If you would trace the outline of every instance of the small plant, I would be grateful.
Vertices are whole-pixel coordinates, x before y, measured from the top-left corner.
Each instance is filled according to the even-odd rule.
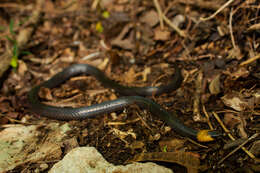
[[[97,32],[102,33],[104,29],[101,22],[99,20],[96,25],[96,31],[99,31]],[[102,17],[106,19],[110,17],[110,13],[108,11],[104,11],[102,14]]]
[[[14,31],[14,21],[11,19],[9,26],[9,31],[11,35],[11,37],[7,36],[6,37],[12,44],[13,45],[12,52],[12,56],[10,64],[12,67],[12,68],[16,69],[18,65],[18,58],[20,54],[31,54],[29,53],[31,52],[23,51],[21,53],[19,52],[19,48],[17,42],[15,38],[15,34],[16,35]]]
[[[18,55],[19,55],[18,51],[18,47],[17,43],[15,39],[15,33],[13,27],[14,29],[14,21],[11,19],[9,26],[9,31],[11,35],[11,37],[7,36],[6,37],[12,44],[13,45],[12,52],[12,56],[10,64],[13,68],[17,68]]]
[[[163,152],[167,152],[167,146],[166,144],[163,148]]]

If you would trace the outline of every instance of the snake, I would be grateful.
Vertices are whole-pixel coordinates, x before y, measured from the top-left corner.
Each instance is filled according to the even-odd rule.
[[[174,65],[175,70],[174,74],[170,77],[169,81],[166,85],[138,87],[124,86],[109,78],[99,69],[89,64],[73,64],[44,82],[32,88],[28,93],[29,108],[33,113],[52,119],[69,121],[70,120],[81,120],[91,118],[121,110],[132,105],[136,105],[151,112],[152,114],[157,116],[173,129],[177,133],[185,137],[191,138],[200,142],[207,142],[212,141],[222,135],[221,133],[215,130],[197,130],[187,126],[179,120],[175,112],[170,113],[156,102],[145,96],[152,96],[159,95],[163,93],[168,93],[179,88],[181,86],[183,79],[180,68],[176,65]],[[78,76],[79,75],[90,75],[95,77],[104,87],[112,89],[123,96],[113,100],[107,101],[97,104],[75,108],[69,107],[63,107],[53,106],[43,103],[38,95],[40,90],[42,87],[51,89],[57,87],[72,77]]]

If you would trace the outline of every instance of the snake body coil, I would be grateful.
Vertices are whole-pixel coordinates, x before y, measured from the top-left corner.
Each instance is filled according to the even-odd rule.
[[[217,137],[221,135],[215,131],[200,130],[198,131],[188,127],[181,122],[174,113],[169,113],[163,108],[161,106],[150,99],[140,96],[146,96],[157,95],[174,90],[180,87],[182,80],[181,70],[176,66],[175,69],[175,73],[168,85],[162,85],[158,87],[129,87],[123,86],[110,79],[105,76],[103,72],[96,68],[90,65],[86,64],[75,64],[66,68],[61,72],[57,74],[50,79],[35,87],[28,93],[28,98],[31,110],[39,115],[47,117],[52,119],[63,120],[80,120],[88,118],[95,117],[102,114],[109,113],[119,110],[121,110],[127,106],[135,104],[150,111],[153,114],[157,115],[176,131],[182,135],[189,137],[194,138],[201,142],[210,141]],[[121,97],[115,100],[103,102],[102,103],[89,106],[85,107],[74,108],[64,107],[57,107],[48,105],[41,103],[38,93],[41,87],[49,88],[53,88],[63,83],[70,78],[74,76],[80,75],[81,74],[92,75],[105,87],[111,88],[122,95],[126,95],[125,97]]]

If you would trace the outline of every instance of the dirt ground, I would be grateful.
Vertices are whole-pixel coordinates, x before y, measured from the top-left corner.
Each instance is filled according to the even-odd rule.
[[[221,138],[207,143],[200,143],[174,132],[166,123],[146,110],[133,106],[112,113],[81,121],[69,121],[70,130],[61,146],[62,154],[53,160],[40,160],[20,165],[9,172],[29,172],[37,167],[41,161],[51,165],[58,161],[70,150],[78,146],[95,146],[107,161],[116,165],[125,164],[131,161],[152,161],[170,168],[176,172],[191,172],[191,167],[198,172],[256,172],[260,170],[259,164],[260,146],[259,138],[260,88],[260,5],[258,0],[226,0],[152,0],[137,1],[121,0],[44,0],[1,0],[0,5],[0,90],[0,120],[1,130],[13,124],[20,124],[25,126],[29,124],[42,125],[54,122],[62,125],[68,122],[50,119],[31,113],[27,99],[27,93],[34,87],[72,64],[81,63],[90,64],[99,68],[110,78],[125,86],[157,86],[168,82],[174,71],[173,65],[177,64],[181,69],[184,80],[177,90],[157,96],[149,97],[169,111],[177,113],[179,119],[186,125],[195,129],[215,129],[224,134]],[[59,87],[49,90],[43,88],[39,94],[45,103],[57,106],[82,107],[122,97],[110,88],[105,88],[92,76],[78,76],[70,79]],[[43,131],[39,143],[49,131]]]

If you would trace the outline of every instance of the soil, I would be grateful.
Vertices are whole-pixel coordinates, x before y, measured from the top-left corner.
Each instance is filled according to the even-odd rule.
[[[107,161],[116,165],[125,164],[141,153],[181,152],[196,154],[200,161],[198,168],[199,172],[256,172],[260,170],[257,160],[260,152],[252,150],[252,146],[259,144],[259,137],[248,141],[245,146],[256,158],[249,157],[244,150],[240,149],[226,158],[241,142],[231,147],[224,148],[231,140],[221,124],[223,123],[235,140],[246,139],[259,132],[260,98],[260,49],[259,4],[258,0],[244,1],[234,1],[214,16],[213,14],[227,2],[223,0],[211,1],[193,0],[159,1],[159,6],[166,18],[160,16],[156,7],[156,1],[100,0],[96,6],[95,1],[49,0],[44,1],[44,8],[39,9],[41,14],[38,22],[32,26],[28,20],[36,8],[37,1],[28,0],[20,1],[16,0],[11,2],[3,0],[0,4],[0,21],[1,25],[0,54],[10,49],[14,56],[15,38],[26,27],[33,27],[33,31],[27,42],[22,48],[18,47],[19,53],[16,62],[18,67],[10,67],[1,78],[0,113],[0,125],[30,123],[37,124],[49,122],[67,123],[41,117],[30,112],[27,98],[27,94],[33,86],[38,85],[66,67],[76,63],[83,63],[90,64],[99,68],[110,78],[123,85],[132,86],[155,86],[167,83],[174,72],[173,64],[177,64],[181,68],[184,79],[180,88],[174,91],[157,96],[149,97],[169,111],[177,113],[179,119],[186,125],[195,129],[216,129],[225,135],[214,141],[206,143],[201,143],[192,140],[173,131],[167,124],[151,113],[136,106],[131,106],[123,110],[82,121],[68,121],[69,125],[73,127],[67,137],[76,139],[78,146],[95,146]],[[39,95],[47,104],[74,107],[87,106],[122,97],[117,93],[109,88],[105,88],[92,76],[78,76],[72,78],[60,86],[50,90],[42,89]],[[155,162],[171,168],[176,172],[182,172],[190,169],[179,161],[166,161],[157,154]],[[68,152],[65,144],[62,148],[64,156]],[[15,169],[18,172],[25,169],[21,166]],[[176,30],[171,24],[175,24],[180,31]],[[216,114],[220,118],[220,122],[216,118]],[[143,161],[150,160],[143,157]],[[212,15],[211,19],[205,19]],[[35,167],[34,163],[30,164]]]

